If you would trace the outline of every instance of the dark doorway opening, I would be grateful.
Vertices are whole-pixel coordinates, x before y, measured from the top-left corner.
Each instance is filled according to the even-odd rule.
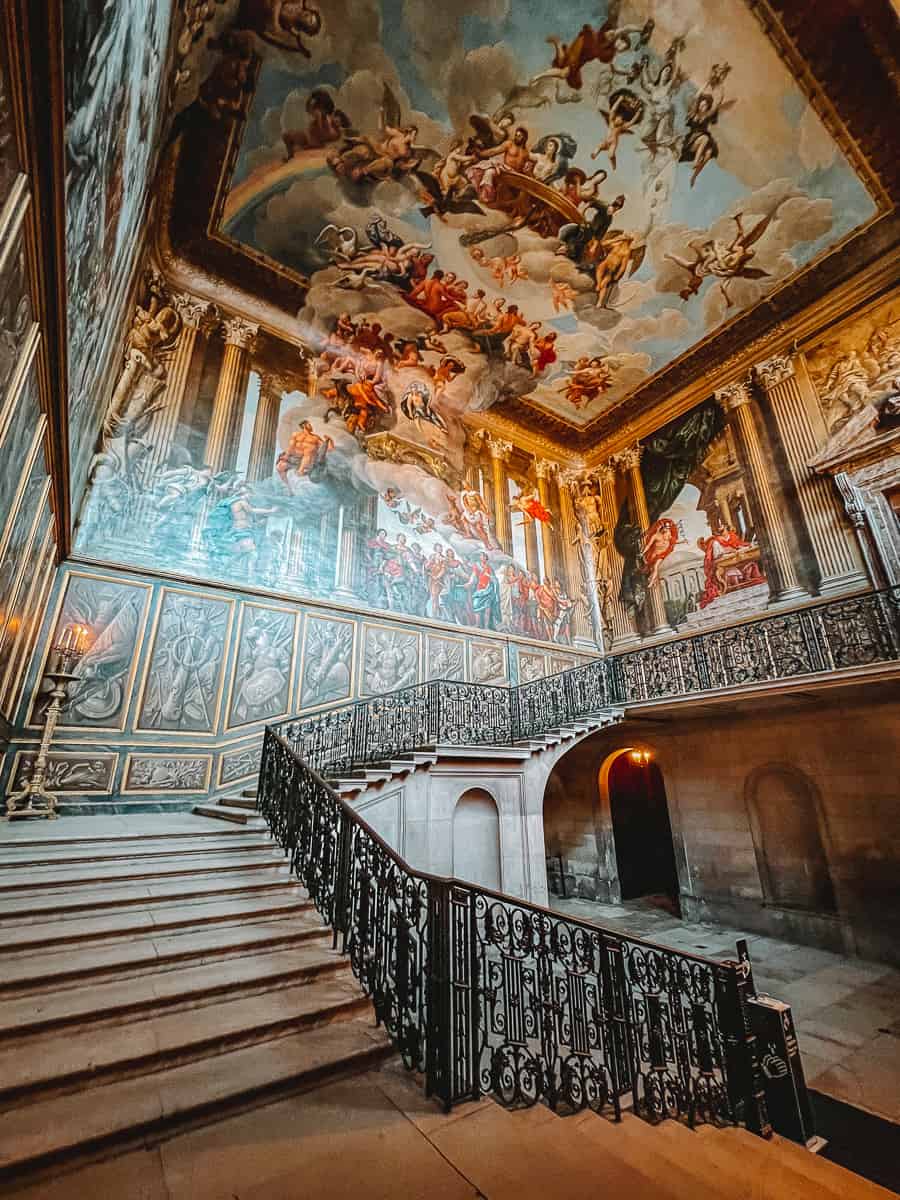
[[[656,896],[675,912],[680,914],[678,878],[664,783],[660,769],[652,762],[636,761],[630,752],[620,754],[609,769],[608,786],[621,894],[623,900]]]

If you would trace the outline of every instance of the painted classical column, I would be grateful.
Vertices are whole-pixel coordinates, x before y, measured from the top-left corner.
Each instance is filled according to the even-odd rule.
[[[356,517],[353,506],[340,505],[338,512],[337,547],[338,554],[335,573],[335,594],[346,600],[356,598],[354,587],[359,541]]]
[[[590,605],[589,612],[585,610],[585,604],[580,604],[576,609],[572,624],[575,641],[584,641],[587,647],[592,649],[603,644],[603,623],[599,608],[593,559],[589,547],[579,529],[579,519],[574,508],[573,491],[577,486],[577,476],[571,472],[557,472],[556,482],[562,549],[565,560],[566,591],[572,596],[577,598],[580,588],[586,604]]]
[[[754,378],[767,399],[785,455],[818,567],[820,592],[824,595],[845,591],[866,584],[866,576],[852,544],[846,534],[844,518],[836,491],[828,479],[816,474],[808,465],[828,440],[828,433],[804,359],[785,356],[775,356],[754,367]]]
[[[604,554],[608,572],[609,595],[604,605],[607,615],[603,622],[608,625],[610,636],[608,650],[619,650],[634,647],[640,640],[628,612],[620,598],[624,563],[613,543],[613,536],[618,518],[616,490],[617,469],[614,460],[599,467],[595,473],[601,487],[601,512],[607,536]]]
[[[205,461],[215,472],[233,468],[237,449],[236,445],[250,371],[250,349],[259,327],[235,316],[224,321],[222,326],[225,340],[225,351],[213,404],[213,410],[206,441]]]
[[[749,473],[749,480],[756,502],[760,540],[768,551],[767,573],[769,577],[770,603],[807,598],[809,594],[799,581],[794,565],[786,530],[783,523],[781,510],[770,480],[773,465],[766,460],[759,437],[751,406],[752,396],[748,381],[738,381],[716,392],[716,399],[731,421]]]
[[[512,534],[507,479],[504,467],[513,451],[513,446],[511,442],[488,436],[486,442],[491,461],[495,517],[495,532],[503,552],[512,555]]]
[[[537,478],[538,496],[540,502],[545,509],[551,512],[551,502],[549,482],[550,478],[558,472],[558,464],[554,462],[535,458],[535,470]],[[543,552],[544,570],[545,575],[551,579],[559,573],[558,565],[555,560],[554,541],[551,528],[546,522],[540,522],[540,534]]]
[[[214,308],[207,302],[199,300],[186,293],[172,297],[171,305],[181,318],[181,327],[172,358],[169,362],[163,406],[154,416],[146,438],[152,447],[146,466],[148,479],[167,462],[181,413],[191,369],[199,343],[208,336],[213,326]]]
[[[257,411],[253,429],[247,471],[247,480],[258,481],[270,478],[273,473],[277,447],[277,433],[282,394],[282,390],[278,382],[264,375],[261,379]]]
[[[643,536],[649,528],[650,522],[640,467],[642,448],[640,444],[636,445],[616,455],[612,461],[622,466],[626,474],[634,516]],[[655,636],[672,632],[672,628],[666,617],[662,590],[659,581],[653,584],[648,583],[646,604],[650,627],[649,636]]]

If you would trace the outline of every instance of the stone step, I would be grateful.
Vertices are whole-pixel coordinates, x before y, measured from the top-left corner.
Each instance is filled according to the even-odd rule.
[[[312,909],[304,891],[298,885],[294,888],[286,887],[279,893],[266,892],[257,897],[236,897],[229,900],[161,906],[104,910],[102,914],[26,924],[10,923],[0,924],[0,954],[35,950],[66,944],[76,953],[80,944],[118,937],[213,925],[221,926],[238,922],[256,922],[274,919]]]
[[[775,1134],[772,1139],[764,1143],[769,1153],[765,1170],[759,1167],[764,1189],[760,1191],[761,1200],[784,1196],[789,1187],[792,1200],[795,1192],[799,1200],[833,1200],[897,1200],[894,1193]],[[697,1141],[706,1159],[720,1170],[727,1170],[738,1177],[754,1154],[758,1159],[758,1146],[761,1140],[743,1129],[734,1127],[719,1131],[704,1126],[697,1129]]]
[[[256,799],[258,796],[258,790],[256,786],[253,787],[242,789],[241,795],[242,797]]]
[[[221,803],[219,804],[204,804],[196,805],[192,810],[195,814],[246,826],[250,826],[254,831],[266,828],[265,821],[255,813],[239,807],[234,807]]]
[[[185,855],[162,861],[156,859],[112,864],[90,862],[83,864],[37,867],[26,870],[19,867],[8,869],[0,874],[0,898],[35,891],[68,890],[82,886],[109,885],[116,883],[147,880],[163,880],[186,875],[195,876],[229,874],[238,875],[242,872],[273,869],[283,864],[284,854],[272,844],[262,850],[237,855],[226,851],[201,855]]]
[[[148,1137],[160,1138],[189,1127],[222,1119],[231,1112],[268,1102],[330,1080],[368,1070],[393,1054],[385,1033],[357,1020],[306,1030],[301,1036],[285,1037],[228,1052],[181,1066],[19,1106],[4,1115],[0,1152],[0,1180],[24,1182],[51,1168],[142,1144]]]
[[[157,974],[140,974],[126,979],[102,980],[26,996],[0,997],[0,1044],[24,1035],[121,1023],[159,1013],[198,1008],[216,1002],[224,995],[231,997],[260,994],[275,988],[324,976],[345,968],[347,960],[332,950],[327,930],[320,937],[280,950],[263,951],[197,965],[172,965]]]
[[[73,915],[99,909],[164,902],[192,901],[241,894],[259,893],[286,887],[292,879],[288,865],[283,861],[276,868],[252,872],[241,872],[236,878],[229,875],[217,878],[207,875],[186,876],[161,882],[144,882],[121,886],[96,884],[64,892],[45,894],[25,893],[18,896],[0,898],[0,923],[11,921],[19,922],[44,921],[53,916]]]
[[[232,808],[237,808],[253,812],[257,812],[257,807],[256,800],[240,796],[229,796],[220,798],[217,802],[218,806],[226,806]]]
[[[94,847],[61,846],[58,850],[43,851],[33,846],[19,848],[13,845],[0,844],[0,871],[23,867],[27,868],[58,865],[74,865],[97,862],[115,865],[117,861],[128,862],[150,860],[165,861],[185,854],[200,855],[223,853],[240,854],[272,849],[272,842],[252,830],[236,844],[230,830],[222,832],[227,835],[219,839],[214,838],[200,847],[186,839],[183,843],[165,848],[158,848],[153,845],[147,846],[142,839],[135,839],[122,846],[110,846],[101,841]]]
[[[89,979],[123,978],[163,968],[170,964],[193,962],[198,964],[301,943],[330,936],[324,929],[317,914],[305,913],[298,916],[242,926],[112,940],[104,945],[86,945],[76,955],[69,949],[23,953],[8,961],[0,978],[0,995],[10,995],[81,983]]]
[[[247,835],[247,831],[206,827],[195,830],[178,829],[167,832],[145,832],[94,834],[87,833],[76,835],[69,832],[58,834],[54,832],[38,838],[17,837],[4,839],[4,853],[7,848],[37,847],[43,850],[52,847],[78,845],[99,845],[103,844],[122,845],[139,841],[143,843],[173,843],[185,838],[206,840],[227,837],[241,838]],[[92,828],[87,822],[77,822],[79,827]],[[68,822],[69,828],[76,823]]]
[[[319,980],[286,986],[258,995],[236,998],[226,997],[195,1012],[183,1011],[151,1016],[124,1025],[22,1037],[0,1049],[0,1111],[29,1098],[65,1094],[88,1085],[103,1084],[192,1062],[244,1046],[253,1045],[336,1021],[347,1020],[371,1011],[371,1003],[357,985],[346,964],[342,971]]]

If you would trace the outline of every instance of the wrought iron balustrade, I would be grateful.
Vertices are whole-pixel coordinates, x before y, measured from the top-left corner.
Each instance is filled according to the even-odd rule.
[[[619,1117],[624,1094],[631,1093],[636,1112],[652,1120],[674,1117],[692,1122],[743,1122],[759,1133],[768,1129],[745,1003],[747,982],[740,965],[683,953],[588,924],[472,884],[415,871],[354,812],[278,733],[266,730],[257,803],[272,832],[349,963],[408,1067],[423,1074],[427,1091],[449,1107],[489,1093],[511,1107],[544,1101],[560,1113],[589,1109]]]
[[[609,703],[617,704],[692,695],[715,690],[776,681],[900,660],[900,586],[771,615],[742,624],[607,657]]]

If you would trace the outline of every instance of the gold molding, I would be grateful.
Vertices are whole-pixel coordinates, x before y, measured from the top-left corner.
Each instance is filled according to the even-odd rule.
[[[258,747],[262,751],[262,729],[257,734],[247,740],[246,746],[236,745],[218,752],[216,771],[216,789],[235,786],[249,779],[257,779],[258,772],[249,772],[224,782],[222,778],[224,762],[229,755],[238,753]]]
[[[92,734],[103,733],[121,733],[125,730],[133,696],[134,681],[140,657],[140,649],[143,643],[153,586],[142,581],[130,579],[125,582],[88,571],[69,570],[57,597],[48,629],[40,671],[35,681],[28,704],[26,728],[40,729],[42,724],[34,721],[35,706],[45,674],[50,652],[50,645],[59,620],[72,578],[94,579],[106,583],[120,583],[124,586],[139,587],[145,591],[145,599],[135,638],[135,648],[124,693],[120,724],[115,727],[68,725],[61,719],[57,727],[60,730],[90,730]]]
[[[223,733],[241,729],[261,722],[270,723],[291,715],[291,699],[294,693],[300,620],[301,612],[277,606],[248,600],[240,603],[235,639],[233,659],[229,676],[224,708],[224,718]],[[248,608],[258,608],[277,613],[293,619],[288,683],[285,696],[285,706],[282,711],[263,718],[231,724],[230,719],[234,686],[241,646],[245,614]]]
[[[55,528],[52,520],[45,532],[36,569],[26,597],[23,611],[25,616],[10,655],[10,659],[0,685],[0,712],[12,721],[22,682],[22,676],[33,651],[33,640],[44,614],[55,565]]]
[[[233,627],[236,600],[230,597],[210,595],[206,592],[163,586],[160,590],[149,639],[140,686],[132,716],[132,725],[134,733],[146,732],[166,735],[170,738],[207,738],[217,736],[221,717],[225,683],[227,658],[232,646],[231,636]],[[216,691],[216,708],[209,730],[163,730],[141,725],[146,691],[148,685],[155,652],[159,627],[166,596],[170,594],[187,595],[225,605],[227,609],[226,624],[223,636],[223,657],[219,669]]]

